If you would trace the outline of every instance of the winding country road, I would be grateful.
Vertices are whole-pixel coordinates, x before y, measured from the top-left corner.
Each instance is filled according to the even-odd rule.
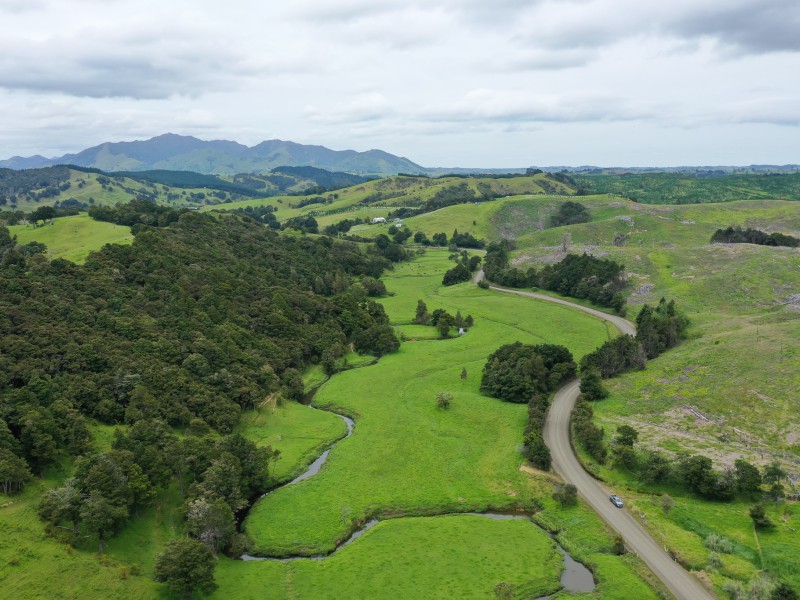
[[[586,502],[609,526],[623,537],[626,547],[640,557],[678,600],[712,600],[716,598],[700,582],[675,562],[626,510],[615,507],[609,500],[610,491],[589,475],[581,466],[570,443],[570,416],[580,392],[578,380],[573,380],[558,391],[549,410],[544,430],[544,440],[551,452],[553,468],[565,481],[576,486],[579,494]],[[624,334],[636,335],[634,325],[624,319],[564,300],[545,295],[490,286],[492,290],[560,304],[579,310],[612,323]],[[479,271],[475,278],[476,282],[483,278],[483,272]]]

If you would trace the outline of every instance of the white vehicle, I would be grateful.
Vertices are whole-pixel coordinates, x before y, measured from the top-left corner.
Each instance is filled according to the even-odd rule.
[[[616,507],[621,508],[622,508],[624,504],[622,499],[618,496],[616,495],[610,495],[610,500]]]

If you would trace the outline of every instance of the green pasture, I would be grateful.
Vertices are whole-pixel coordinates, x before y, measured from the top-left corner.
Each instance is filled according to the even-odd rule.
[[[219,597],[228,597],[229,591],[235,588],[237,597],[244,599],[312,598],[316,599],[363,598],[492,598],[494,586],[502,581],[510,583],[527,597],[533,598],[556,591],[560,587],[561,555],[556,552],[554,543],[543,530],[526,520],[493,520],[482,516],[454,515],[433,517],[411,517],[381,522],[353,543],[320,561],[306,559],[285,563],[270,561],[250,563],[223,561],[216,572],[220,586]]]
[[[481,369],[487,355],[502,344],[518,340],[529,343],[564,343],[579,357],[604,341],[608,334],[603,322],[560,307],[485,291],[469,283],[442,289],[440,278],[448,264],[446,251],[431,251],[410,263],[400,265],[386,279],[387,288],[396,295],[382,301],[393,322],[406,323],[412,320],[418,298],[426,300],[429,310],[442,307],[453,313],[472,314],[476,324],[465,336],[443,340],[406,341],[397,353],[385,356],[375,365],[341,373],[323,385],[315,397],[315,405],[335,407],[356,419],[355,433],[336,447],[318,476],[272,493],[255,506],[245,525],[259,552],[276,555],[326,553],[360,523],[374,516],[479,511],[492,507],[528,506],[532,498],[517,467],[521,461],[518,448],[525,419],[525,407],[483,397],[478,390]],[[440,390],[454,394],[452,409],[444,412],[436,407],[435,396]],[[467,380],[460,380],[461,368],[467,368]]]
[[[84,213],[75,216],[56,218],[53,222],[35,228],[31,225],[19,225],[9,227],[11,234],[16,236],[18,243],[23,244],[35,241],[47,245],[49,258],[63,258],[79,264],[83,263],[90,252],[98,250],[108,243],[125,244],[130,244],[133,238],[129,227],[94,220]]]
[[[342,419],[330,413],[313,409],[293,401],[289,401],[279,404],[268,404],[256,410],[244,413],[240,421],[239,429],[244,436],[260,445],[268,446],[279,449],[281,453],[276,463],[272,474],[277,481],[285,481],[297,476],[327,448],[336,440],[343,437],[347,431],[346,425]]]
[[[499,198],[483,204],[500,205],[506,197],[535,194],[571,194],[573,190],[564,184],[548,181],[542,173],[534,176],[523,176],[506,179],[485,179],[449,177],[438,179],[399,176],[373,181],[319,195],[331,201],[321,204],[313,204],[299,208],[291,208],[306,198],[302,196],[278,196],[269,198],[244,200],[212,206],[204,206],[202,210],[227,210],[252,206],[276,206],[275,216],[280,222],[301,215],[313,214],[321,227],[349,218],[371,218],[379,216],[386,217],[390,211],[403,206],[415,207],[430,199],[440,190],[447,187],[466,183],[468,188],[480,194],[479,185],[488,185]],[[445,229],[426,229],[426,214],[411,221],[415,231],[421,230],[431,234],[441,231],[452,233],[453,224],[447,222],[448,216],[441,217],[437,224]],[[388,225],[384,228],[360,226],[352,231],[363,236],[387,231]],[[461,214],[458,210],[476,205],[463,204],[453,207],[448,207],[446,215]],[[477,212],[469,221],[475,220],[480,222],[481,213]],[[465,230],[471,230],[459,216],[459,221]]]

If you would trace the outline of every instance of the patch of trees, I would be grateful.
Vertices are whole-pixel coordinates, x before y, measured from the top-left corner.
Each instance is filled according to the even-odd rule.
[[[234,178],[233,182],[227,181],[215,175],[205,174],[189,171],[159,170],[149,170],[145,171],[130,171],[106,172],[107,177],[102,177],[106,181],[101,181],[101,176],[96,179],[101,183],[109,183],[108,177],[119,179],[123,177],[141,182],[164,185],[175,188],[203,188],[227,192],[238,195],[250,197],[264,197],[263,193],[254,188],[244,184]],[[91,172],[96,171],[78,168],[76,170]]]
[[[478,200],[475,190],[471,189],[466,182],[462,182],[456,185],[445,187],[437,191],[433,197],[422,204],[416,214],[420,214],[437,210],[449,206],[474,202]]]
[[[577,298],[588,299],[597,304],[615,309],[620,314],[624,311],[625,301],[621,291],[625,284],[624,277],[624,266],[612,260],[599,258],[589,255],[568,255],[559,263],[544,266],[540,271],[530,268],[524,271],[519,268],[510,266],[510,251],[513,247],[511,242],[505,240],[489,244],[483,263],[484,272],[489,280],[503,286],[519,288],[528,287],[538,287]]]
[[[414,321],[414,323],[421,325],[429,325],[437,328],[441,338],[448,338],[452,327],[460,328],[470,328],[475,324],[472,315],[462,316],[461,312],[457,311],[455,317],[443,309],[436,309],[430,313],[424,301],[420,299],[417,304]]]
[[[267,205],[265,206],[250,206],[232,209],[227,211],[242,216],[246,216],[253,219],[262,224],[276,230],[281,228],[281,226],[274,214],[277,210],[275,206]]]
[[[624,311],[625,300],[620,292],[624,286],[624,266],[614,260],[598,258],[587,254],[577,255],[569,254],[559,263],[544,266],[536,275],[536,283],[538,287],[581,299],[588,299],[598,305],[612,308],[620,314]]]
[[[677,310],[674,300],[666,301],[663,297],[656,307],[652,308],[648,305],[643,305],[636,319],[637,332],[636,339],[641,345],[648,359],[654,358],[663,352],[677,345],[685,336],[689,323],[688,318]]]
[[[310,205],[317,204],[327,204],[331,202],[324,197],[317,195],[313,196],[310,196],[303,199],[296,203],[291,205],[291,208],[299,209]]]
[[[583,399],[579,399],[572,414],[572,425],[573,431],[577,440],[592,458],[601,464],[605,463],[607,455],[607,449],[603,440],[604,430],[595,425],[593,421],[593,409],[590,403]]]
[[[388,200],[399,197],[405,195],[403,191],[387,191],[383,192],[377,191],[368,195],[361,200],[360,204],[367,205],[374,204],[383,201]]]
[[[470,280],[473,274],[477,269],[482,259],[478,256],[470,256],[465,250],[460,253],[454,254],[449,257],[456,262],[456,266],[446,272],[443,277],[442,283],[446,286],[454,285],[460,283]]]
[[[411,254],[402,247],[402,242],[399,243],[385,234],[379,234],[374,240],[372,248],[375,253],[392,262],[401,262],[410,258]]]
[[[327,226],[322,230],[325,235],[337,236],[340,234],[347,234],[353,226],[368,222],[366,221],[368,220],[356,217],[352,219],[344,219],[336,223]]]
[[[53,190],[51,194],[42,197],[57,196],[61,191],[61,186],[70,181],[70,168],[61,165],[52,167],[17,170],[9,169],[0,169],[0,197],[11,197],[31,195],[35,190]]]
[[[151,504],[157,495],[176,481],[183,498],[187,532],[215,554],[228,551],[233,557],[239,555],[244,541],[237,532],[234,514],[249,505],[250,501],[267,489],[270,483],[269,468],[279,454],[268,447],[261,447],[237,434],[218,437],[208,434],[207,428],[196,427],[191,436],[176,436],[164,421],[157,419],[142,419],[133,424],[126,433],[116,430],[112,450],[104,453],[86,454],[77,460],[74,473],[62,486],[47,491],[39,502],[38,513],[54,535],[59,528],[69,531],[68,540],[74,543],[83,532],[97,538],[99,552],[103,552],[107,539],[122,528],[141,509]]]
[[[476,238],[469,232],[460,233],[455,229],[450,239],[450,244],[453,244],[459,247],[481,249],[485,247],[485,242]]]
[[[756,229],[749,228],[743,229],[739,226],[730,226],[725,229],[717,229],[711,238],[711,243],[745,243],[769,246],[796,247],[800,246],[800,239],[776,232],[770,234]]]
[[[366,296],[381,290],[373,282],[389,263],[351,243],[279,235],[248,219],[187,212],[168,227],[142,229],[130,246],[109,245],[88,257],[84,266],[27,252],[0,226],[0,447],[26,462],[28,469],[36,474],[66,455],[79,456],[92,449],[87,418],[113,424],[159,419],[174,427],[206,426],[224,435],[234,429],[242,409],[250,408],[270,394],[279,393],[288,398],[301,398],[304,389],[299,374],[306,365],[346,354],[349,349],[378,355],[395,350],[399,344],[382,307]],[[10,490],[19,490],[28,478],[20,464],[2,452],[0,467]],[[367,282],[367,286],[352,286],[354,277]]]
[[[549,470],[551,460],[550,453],[543,439],[543,430],[549,403],[550,394],[566,381],[575,376],[576,366],[569,350],[563,346],[547,344],[537,345],[527,345],[517,342],[512,344],[502,346],[489,356],[483,370],[480,390],[487,395],[512,402],[528,404],[528,416],[524,436],[524,455],[536,467],[545,470]]]
[[[591,221],[591,215],[584,205],[576,202],[566,201],[560,205],[556,213],[550,217],[550,227],[556,227],[584,223]]]
[[[138,225],[145,225],[153,227],[166,227],[177,221],[187,209],[176,210],[166,206],[157,205],[153,201],[142,199],[134,199],[128,203],[111,206],[91,206],[88,212],[89,216],[98,221],[104,221],[131,227]]]
[[[290,218],[282,224],[281,229],[294,229],[306,233],[312,233],[314,234],[319,233],[318,223],[314,217],[309,215],[299,216]]]
[[[276,173],[288,175],[297,179],[304,179],[313,181],[315,184],[315,193],[321,193],[320,190],[330,191],[361,184],[373,180],[371,178],[344,172],[336,172],[309,166],[283,166],[272,169],[271,173]]]
[[[685,337],[689,322],[688,318],[677,310],[674,300],[667,302],[663,297],[655,308],[644,305],[636,319],[637,327],[637,336],[624,335],[609,340],[594,351],[584,356],[581,361],[581,371],[597,370],[603,378],[608,378],[624,372],[645,368],[647,360],[654,358],[662,352],[675,346]]]
[[[489,356],[483,370],[480,391],[490,396],[517,403],[527,403],[536,394],[549,394],[575,375],[576,366],[568,349],[562,346],[549,344],[529,345],[516,342],[502,346]]]
[[[534,268],[524,272],[518,268],[509,266],[510,258],[509,254],[513,247],[513,243],[507,240],[490,243],[483,260],[483,268],[487,279],[500,285],[511,287],[532,287],[536,281],[536,274]]]
[[[728,501],[736,497],[777,501],[785,496],[785,491],[779,482],[786,475],[777,461],[767,466],[763,470],[743,459],[736,459],[733,468],[715,469],[712,460],[706,456],[690,454],[680,454],[674,457],[653,449],[638,450],[636,446],[639,435],[636,429],[628,425],[622,425],[617,428],[616,434],[608,445],[604,441],[604,431],[592,422],[593,411],[591,404],[584,399],[580,399],[573,414],[573,429],[576,438],[591,457],[602,465],[610,458],[615,467],[634,473],[641,482],[649,484],[669,484],[683,487],[692,493],[706,499]]]

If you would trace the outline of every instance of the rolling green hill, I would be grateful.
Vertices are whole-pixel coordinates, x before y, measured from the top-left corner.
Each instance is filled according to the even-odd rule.
[[[576,184],[591,194],[610,193],[649,204],[688,204],[745,200],[772,199],[800,200],[800,173],[794,172],[759,174],[755,173],[735,174],[720,172],[653,172],[649,173],[601,174],[572,174]]]

